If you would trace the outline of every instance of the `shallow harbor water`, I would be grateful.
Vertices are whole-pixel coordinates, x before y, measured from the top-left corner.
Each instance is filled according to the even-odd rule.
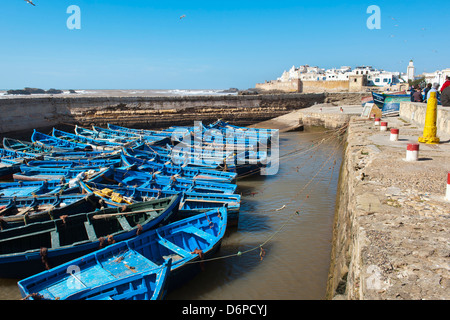
[[[337,139],[329,139],[330,133],[323,130],[315,130],[306,132],[280,133],[280,164],[278,173],[273,176],[255,176],[238,180],[239,192],[243,194],[238,227],[230,227],[224,239],[216,260],[207,262],[204,271],[184,286],[170,293],[165,299],[172,300],[190,300],[201,299],[214,300],[263,299],[280,300],[295,300],[299,299],[316,300],[324,299],[331,252],[332,231],[337,188],[343,148]],[[0,300],[21,299],[16,280],[0,280]]]

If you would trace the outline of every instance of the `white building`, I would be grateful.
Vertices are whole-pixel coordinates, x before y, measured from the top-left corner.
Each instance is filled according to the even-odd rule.
[[[350,76],[357,75],[363,75],[367,77],[367,86],[376,86],[380,87],[389,86],[406,82],[402,78],[402,74],[398,72],[389,72],[382,70],[378,70],[370,66],[359,66],[352,70],[352,68],[348,66],[343,66],[339,68],[328,69],[326,70],[316,66],[312,67],[308,65],[303,65],[298,68],[294,66],[288,71],[284,71],[281,77],[276,80],[280,82],[288,82],[293,80],[312,81],[348,81]]]
[[[414,65],[413,60],[410,60],[409,64],[407,68],[407,81],[414,81],[415,79],[415,69]]]
[[[432,73],[423,73],[423,75],[427,84],[429,83],[434,84],[434,83],[438,83],[440,87],[442,86],[445,81],[446,77],[446,76],[450,76],[450,68],[449,68],[442,70],[438,70]]]

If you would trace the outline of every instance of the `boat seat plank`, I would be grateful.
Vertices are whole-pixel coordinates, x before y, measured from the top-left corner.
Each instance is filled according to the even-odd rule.
[[[213,243],[216,239],[214,236],[204,231],[193,226],[189,226],[182,230],[184,231],[198,236],[206,240],[210,243]]]
[[[162,238],[158,240],[159,244],[160,244],[172,251],[183,257],[189,256],[190,254],[191,253],[178,246],[167,240]]]

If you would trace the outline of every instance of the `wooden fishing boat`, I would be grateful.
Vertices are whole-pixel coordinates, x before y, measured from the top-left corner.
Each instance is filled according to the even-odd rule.
[[[79,168],[84,168],[82,169],[90,168],[107,167],[112,166],[117,167],[121,165],[122,161],[119,157],[118,159],[97,159],[87,160],[83,159],[63,160],[55,159],[57,160],[32,160],[26,162],[27,166],[31,167],[50,168],[72,168],[70,169]]]
[[[52,135],[57,138],[71,142],[84,144],[89,145],[95,150],[99,151],[110,150],[114,150],[118,149],[125,144],[110,141],[106,140],[91,138],[70,133],[59,130],[53,128]]]
[[[78,151],[93,151],[92,145],[75,142],[69,141],[51,136],[44,134],[34,130],[34,131],[31,137],[32,142],[43,145],[56,148],[61,152],[61,149],[65,150]]]
[[[76,126],[74,131],[76,135],[77,135],[93,139],[98,139],[111,142],[123,144],[133,144],[140,140],[139,139],[135,137],[126,137],[115,134],[110,134],[96,131],[81,127],[77,126]]]
[[[102,199],[108,206],[115,207],[120,207],[126,204],[130,204],[148,201],[161,198],[170,197],[181,193],[178,191],[171,191],[165,190],[165,191],[153,189],[141,189],[128,186],[97,183],[79,180],[78,183],[81,189],[88,193],[93,193]]]
[[[184,218],[214,209],[225,207],[227,208],[229,225],[237,225],[239,218],[240,205],[241,201],[241,196],[237,194],[198,193],[192,192],[184,192],[179,207],[179,216]],[[80,186],[88,193],[93,193],[104,200],[104,202],[111,206],[122,206],[126,203],[133,203],[147,201],[164,197],[172,196],[180,192],[175,191],[159,190],[153,189],[137,188],[125,186],[112,185],[80,181]]]
[[[41,155],[52,152],[59,151],[64,152],[66,150],[35,143],[5,137],[3,140],[3,147],[8,150],[14,151],[21,152],[33,155]]]
[[[151,229],[168,223],[176,216],[181,195],[131,205],[120,208],[109,208],[101,210],[84,212],[80,210],[78,214],[70,215],[56,219],[34,223],[0,232],[0,277],[20,279],[43,271],[50,266],[55,267],[61,264],[96,250],[110,243],[123,241],[144,233]],[[45,263],[43,263],[43,254],[41,248],[45,248]]]
[[[79,194],[57,195],[47,195],[27,197],[0,198],[0,205],[3,209],[0,210],[0,230],[5,230],[15,228],[35,222],[45,221],[58,218],[62,216],[68,216],[82,212],[90,212],[102,207],[101,199],[93,194]]]
[[[91,182],[102,183],[109,183],[116,184],[121,183],[125,185],[143,188],[189,192],[213,193],[234,194],[237,188],[237,184],[225,183],[217,183],[206,181],[183,178],[175,176],[161,176],[157,174],[149,174],[144,172],[136,171],[134,166],[127,168],[113,168],[107,171],[95,178],[90,179]]]
[[[108,129],[115,131],[122,132],[126,132],[135,133],[140,135],[151,136],[155,136],[170,137],[172,133],[168,133],[163,131],[159,131],[142,129],[137,129],[129,128],[111,124],[107,124]]]
[[[171,140],[169,137],[163,136],[143,135],[132,132],[130,132],[116,131],[99,127],[95,126],[93,126],[93,130],[99,133],[100,134],[101,133],[111,135],[116,135],[120,137],[127,138],[133,138],[140,141],[140,142],[144,141],[149,144],[152,145],[164,145],[171,142]]]
[[[394,116],[399,114],[400,106],[400,102],[410,102],[412,98],[408,95],[404,94],[390,94],[378,93],[372,92],[373,99],[374,103],[378,106],[384,116]]]
[[[51,160],[68,161],[84,159],[95,160],[118,159],[120,158],[120,150],[106,150],[102,151],[76,151],[54,152],[44,155],[44,160]]]
[[[10,165],[12,164],[6,164],[2,162],[0,162],[0,181],[4,181],[12,179],[13,175],[16,173],[20,172],[20,165],[18,164]]]
[[[84,178],[89,179],[94,177],[109,169],[107,168],[99,168],[94,166],[88,167],[66,168],[58,168],[34,167],[24,165],[20,166],[21,172],[13,175],[14,181],[34,181],[57,180],[61,180],[68,181],[75,178],[84,176]]]
[[[50,181],[28,181],[10,182],[0,183],[0,198],[9,197],[24,197],[36,195],[63,194],[75,193],[81,189],[77,186],[78,187],[69,187],[68,183],[65,183],[59,180],[52,180]]]
[[[34,155],[21,152],[18,152],[6,149],[0,148],[0,181],[5,180],[9,180],[13,178],[13,174],[20,172],[20,164],[21,164],[28,159],[33,159]]]
[[[236,173],[213,170],[186,167],[167,164],[160,164],[156,162],[142,159],[123,154],[121,156],[123,166],[128,166],[137,165],[139,171],[147,172],[152,174],[156,172],[161,175],[170,176],[176,175],[190,179],[229,183],[233,183],[236,179]]]
[[[63,300],[163,300],[167,291],[167,282],[170,272],[172,261],[170,258],[169,260],[165,262],[161,268],[157,268],[137,275],[132,274],[128,276],[100,284],[94,287],[88,287],[84,284],[83,289],[69,296]],[[30,297],[29,299],[36,300]]]
[[[226,209],[222,208],[169,224],[165,226],[149,231],[131,239],[112,244],[105,248],[78,258],[52,269],[40,273],[18,282],[21,293],[24,297],[37,293],[47,299],[63,299],[79,292],[85,286],[88,288],[111,282],[132,275],[137,276],[162,267],[167,261],[172,260],[168,282],[168,290],[174,289],[193,277],[200,269],[200,262],[204,259],[208,259],[219,250],[226,230],[227,220],[227,214]],[[85,285],[83,286],[68,286],[74,276],[79,281]],[[79,272],[73,273],[67,273],[68,267]],[[47,258],[51,258],[49,253]]]
[[[124,148],[123,152],[127,155],[135,157],[139,159],[143,159],[152,161],[163,164],[169,164],[180,165],[185,167],[189,167],[209,169],[213,170],[220,169],[220,165],[223,163],[223,159],[215,158],[201,158],[199,156],[192,154],[182,154],[176,153],[170,154],[160,153],[153,151],[145,150],[134,148]]]

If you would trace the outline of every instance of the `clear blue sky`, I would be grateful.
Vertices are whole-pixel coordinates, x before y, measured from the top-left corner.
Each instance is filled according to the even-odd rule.
[[[428,3],[423,1],[282,1],[233,1],[111,0],[34,0],[35,8],[23,0],[2,0],[0,6],[0,89],[17,89],[27,86],[44,88],[81,89],[193,89],[236,87],[242,89],[253,87],[255,83],[277,78],[286,69],[304,64],[315,65],[325,68],[364,65],[369,65],[391,71],[405,71],[409,60],[413,58],[420,73],[450,67],[450,37],[448,29],[450,14],[450,1]],[[365,12],[370,5],[378,5],[381,10],[381,30],[370,30],[365,26],[369,15]],[[65,24],[70,15],[65,12],[70,5],[78,5],[81,10],[81,30],[69,30]]]

